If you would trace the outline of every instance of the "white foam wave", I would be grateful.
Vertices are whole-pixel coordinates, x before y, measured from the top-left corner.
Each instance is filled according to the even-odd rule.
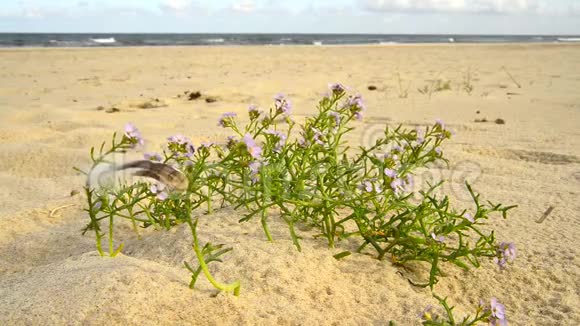
[[[111,37],[112,38],[91,38],[90,40],[95,43],[104,44],[111,44],[116,42],[115,38]]]
[[[223,43],[226,41],[222,38],[214,38],[212,39],[204,39],[203,41],[207,43]]]
[[[560,42],[580,42],[580,38],[558,38],[557,40]]]
[[[313,45],[317,46],[321,46],[323,45],[322,41],[313,41],[313,43],[312,41]]]

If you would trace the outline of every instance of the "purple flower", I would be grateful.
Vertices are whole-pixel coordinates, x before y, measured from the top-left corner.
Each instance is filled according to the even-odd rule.
[[[469,222],[474,223],[475,223],[475,220],[473,216],[468,212],[467,212],[463,214],[463,217],[469,221]]]
[[[277,141],[273,150],[274,152],[279,153],[282,151],[282,147],[286,144],[287,136],[287,135],[281,132],[269,129],[269,130],[264,131],[265,134],[274,135],[277,140]]]
[[[96,211],[100,210],[100,209],[102,206],[102,202],[99,198],[99,200],[93,203],[92,209]]]
[[[329,88],[332,93],[336,95],[340,95],[344,93],[346,89],[342,84],[338,83],[331,83],[333,84],[329,84]]]
[[[399,194],[402,189],[403,185],[403,181],[399,178],[395,178],[390,184],[391,188],[394,192],[395,194]]]
[[[436,242],[443,243],[445,241],[445,237],[443,236],[437,236],[435,233],[431,232],[431,236]]]
[[[315,143],[319,144],[320,145],[324,145],[324,141],[320,138],[324,138],[324,136],[320,130],[316,128],[312,127],[311,129],[314,133],[313,139]]]
[[[419,317],[426,321],[430,321],[437,320],[438,318],[435,308],[433,305],[427,305],[427,306],[419,315]]]
[[[291,113],[292,104],[291,104],[290,100],[287,99],[284,94],[280,93],[274,97],[275,102],[275,106],[277,113],[282,113],[288,115]]]
[[[438,125],[443,131],[445,128],[445,123],[440,119],[436,119],[435,121],[435,125]]]
[[[231,126],[233,122],[233,119],[238,115],[235,113],[231,112],[227,112],[223,114],[222,115],[218,122],[218,126],[225,127],[223,128]]]
[[[395,170],[387,168],[385,168],[384,171],[385,175],[391,178],[396,178],[397,174]]]
[[[234,136],[228,136],[227,139],[226,147],[229,149],[233,148],[237,142],[237,138]]]
[[[259,180],[259,170],[262,165],[259,161],[253,161],[247,166],[250,168],[250,172],[252,183],[256,184]]]
[[[298,143],[300,147],[305,148],[309,146],[310,146],[310,142],[306,140],[306,139],[303,134],[303,137],[298,140]]]
[[[195,147],[192,145],[190,139],[180,134],[177,135],[173,136],[167,138],[168,142],[168,147],[171,152],[175,155],[179,157],[181,154],[185,157],[191,157],[195,152]]]
[[[507,267],[507,262],[505,258],[503,257],[494,257],[493,260],[499,267],[501,271]]]
[[[516,248],[514,243],[510,243],[502,242],[499,246],[504,249],[503,250],[504,256],[511,262],[515,260],[516,256]]]
[[[249,133],[247,133],[243,138],[243,142],[245,143],[249,153],[255,159],[260,159],[261,157],[262,149],[255,141]]]
[[[494,260],[501,270],[506,268],[508,262],[513,262],[516,257],[516,248],[514,243],[501,242],[497,247],[496,251],[497,257],[494,258]]]
[[[366,180],[361,183],[358,187],[358,189],[365,191],[369,193],[376,192],[376,193],[380,193],[383,191],[382,190],[379,184],[375,184],[376,179],[369,179],[371,180]]]
[[[250,106],[249,104],[248,110],[251,114],[251,112],[257,113],[261,112],[260,111],[257,105],[253,104],[251,104]]]
[[[416,129],[416,141],[418,145],[420,145],[424,142],[425,138],[425,131],[423,129],[417,128]]]
[[[357,95],[353,97],[350,97],[346,103],[346,106],[349,107],[350,111],[354,116],[357,120],[362,120],[363,114],[363,113],[366,109],[361,95]]]
[[[144,145],[144,141],[139,130],[131,123],[127,123],[125,127],[125,136],[133,145],[137,145],[137,144],[142,146]]]
[[[186,137],[180,134],[179,134],[167,138],[167,139],[169,143],[173,143],[179,145],[189,143],[189,139]]]
[[[507,323],[505,311],[505,306],[499,302],[496,298],[491,298],[491,315],[490,324],[493,325],[507,325]]]
[[[260,116],[263,112],[261,109],[260,111],[257,105],[251,104],[248,108],[249,115],[251,120],[254,120],[260,117]]]
[[[144,153],[144,159],[148,160],[155,161],[159,162],[163,160],[162,156],[160,154],[153,152],[147,152],[149,153]]]
[[[158,193],[156,197],[158,199],[162,201],[166,200],[168,198],[168,194],[167,193],[163,191],[163,192]]]
[[[161,200],[162,201],[166,200],[168,197],[168,195],[166,191],[165,190],[165,185],[161,184],[153,184],[155,185],[151,185],[150,190],[153,194],[156,194],[157,199]]]
[[[442,151],[440,147],[437,147],[433,150],[435,151],[437,155],[441,155],[442,153]]]

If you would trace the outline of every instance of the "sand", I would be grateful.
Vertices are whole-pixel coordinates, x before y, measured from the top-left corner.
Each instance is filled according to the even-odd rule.
[[[304,251],[296,252],[284,225],[272,217],[273,244],[266,241],[258,221],[238,224],[242,212],[226,209],[201,218],[200,231],[202,242],[223,243],[235,249],[211,269],[219,280],[241,280],[241,297],[217,292],[201,277],[196,290],[188,289],[189,274],[182,266],[183,261],[195,262],[187,228],[179,227],[169,232],[144,231],[140,240],[122,225],[118,232],[126,247],[118,258],[100,258],[96,253],[92,235],[82,236],[80,231],[88,220],[81,196],[70,196],[71,190],[81,190],[85,180],[72,167],[88,167],[88,150],[131,121],[144,133],[149,151],[154,149],[169,135],[183,133],[195,141],[222,141],[228,134],[215,123],[224,111],[244,113],[251,102],[267,107],[276,93],[283,91],[293,100],[296,120],[313,113],[316,101],[330,82],[339,81],[364,95],[369,111],[349,141],[354,144],[370,144],[386,123],[412,125],[428,123],[440,117],[457,133],[443,148],[452,166],[433,168],[423,179],[448,179],[444,192],[450,194],[458,208],[467,206],[466,191],[459,185],[467,178],[486,199],[519,205],[506,221],[497,216],[488,227],[496,230],[498,240],[516,242],[519,255],[514,265],[502,272],[490,261],[467,273],[449,265],[435,292],[448,297],[459,316],[476,308],[479,299],[497,298],[506,305],[510,325],[580,325],[580,223],[580,45],[463,45],[332,47],[230,47],[75,49],[0,49],[0,324],[133,324],[137,325],[192,324],[337,324],[384,324],[393,319],[401,325],[419,325],[418,313],[428,304],[436,303],[428,290],[411,286],[406,279],[426,276],[420,265],[411,272],[359,253],[337,262],[332,255],[356,245],[346,241],[331,250],[309,230],[301,230]],[[449,81],[452,89],[425,95],[416,90],[438,79]],[[186,91],[201,91],[201,99],[190,102],[181,95]],[[536,223],[550,205],[555,208],[543,223]],[[463,87],[469,75],[473,89],[469,94]],[[206,96],[215,97],[216,103],[205,103]],[[51,214],[53,207],[71,205]],[[493,123],[502,118],[506,124]]]

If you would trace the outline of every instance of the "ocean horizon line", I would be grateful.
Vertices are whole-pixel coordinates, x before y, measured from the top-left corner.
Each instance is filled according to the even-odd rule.
[[[39,47],[120,47],[149,46],[221,46],[232,45],[236,46],[253,45],[311,45],[315,46],[328,45],[374,45],[403,44],[429,44],[452,43],[472,44],[476,43],[491,44],[514,43],[573,43],[580,42],[580,35],[561,35],[519,34],[514,35],[502,34],[382,34],[298,33],[8,33],[0,32],[0,48]]]

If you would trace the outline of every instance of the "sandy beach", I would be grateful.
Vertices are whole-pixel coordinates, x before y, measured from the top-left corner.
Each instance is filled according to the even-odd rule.
[[[368,110],[349,141],[352,145],[368,145],[379,135],[385,124],[415,126],[443,119],[456,133],[443,149],[451,165],[434,168],[427,177],[449,180],[443,188],[458,208],[469,205],[463,184],[467,179],[486,200],[519,205],[505,221],[497,215],[488,226],[500,241],[514,242],[519,250],[516,262],[503,272],[490,260],[467,272],[450,265],[436,287],[437,293],[448,297],[458,316],[474,311],[480,299],[498,298],[506,307],[510,325],[579,325],[580,317],[580,191],[580,45],[508,44],[500,45],[319,46],[176,47],[36,49],[0,49],[0,325],[128,324],[137,325],[274,325],[386,325],[391,319],[401,325],[420,325],[419,313],[429,304],[437,304],[428,289],[411,286],[406,278],[424,276],[420,270],[414,274],[368,255],[355,254],[337,262],[332,255],[353,247],[353,243],[341,242],[332,250],[310,230],[298,230],[303,238],[302,253],[295,250],[285,224],[272,217],[273,244],[265,239],[259,221],[237,223],[243,212],[226,209],[200,218],[201,240],[227,244],[235,249],[211,269],[220,280],[241,280],[241,296],[217,292],[202,276],[195,291],[188,288],[190,275],[181,262],[195,262],[189,230],[181,226],[171,232],[144,230],[139,240],[127,226],[117,231],[126,248],[118,258],[101,258],[96,252],[93,234],[80,235],[88,220],[82,190],[85,180],[73,167],[89,167],[88,151],[131,122],[138,126],[147,142],[144,151],[157,149],[169,135],[185,134],[198,144],[204,141],[223,142],[229,134],[216,125],[220,115],[228,110],[244,116],[250,103],[268,108],[274,95],[282,91],[294,102],[293,115],[297,121],[315,112],[316,104],[330,82],[340,82],[365,98]],[[200,99],[190,101],[184,93],[200,91]],[[450,87],[433,92],[437,81]],[[554,207],[550,215],[538,224],[547,208]],[[129,156],[142,157],[142,151]]]

